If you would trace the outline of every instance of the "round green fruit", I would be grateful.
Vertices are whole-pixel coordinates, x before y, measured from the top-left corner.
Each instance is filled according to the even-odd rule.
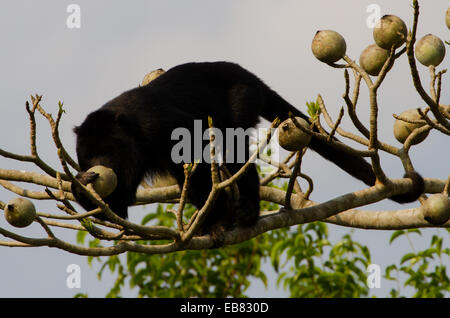
[[[278,128],[278,137],[279,145],[284,149],[290,151],[297,151],[309,145],[312,136],[304,132],[294,124],[294,122],[289,118],[280,124]],[[309,129],[309,123],[301,117],[295,117],[302,127]]]
[[[374,76],[378,75],[389,56],[389,52],[385,49],[381,48],[375,44],[370,45],[361,53],[359,62],[361,67],[370,75]]]
[[[155,79],[161,75],[165,73],[165,72],[162,68],[156,70],[149,72],[151,73],[146,74],[144,78],[141,83],[141,86],[144,86],[148,84]]]
[[[424,216],[424,219],[428,222],[434,225],[441,225],[447,222],[450,218],[450,200],[448,196],[444,194],[440,193],[438,194],[434,194],[429,197],[424,203],[422,207],[422,211]]]
[[[425,124],[420,124],[410,123],[397,119],[394,125],[394,136],[399,142],[404,143],[408,137],[414,130],[423,126]],[[400,117],[410,120],[417,121],[422,120],[422,119],[416,108],[404,111],[400,115]],[[421,133],[415,137],[412,141],[412,145],[415,145],[423,141],[429,134],[429,129],[428,131]]]
[[[90,168],[87,172],[93,172],[99,175],[92,184],[96,192],[103,198],[107,197],[109,195],[114,191],[117,186],[117,177],[113,170],[107,167],[98,165],[100,166],[95,166]]]
[[[427,34],[418,41],[415,48],[415,54],[420,63],[426,66],[431,66],[429,65],[437,66],[441,63],[445,56],[446,49],[444,44],[440,38],[436,36],[431,34]]]
[[[390,50],[393,45],[396,48],[400,47],[406,40],[407,36],[407,29],[406,25],[403,20],[398,17],[394,15],[384,15],[378,22],[375,27],[373,31],[373,37],[377,45],[383,49]]]
[[[343,37],[338,33],[334,31],[330,30],[323,30],[317,32],[314,37],[311,45],[312,51],[315,57],[321,61],[325,63],[333,63],[339,60],[345,55],[346,51],[346,43]]]
[[[5,218],[9,224],[20,228],[25,227],[31,224],[35,220],[36,216],[36,211],[33,203],[29,199],[19,197],[11,200],[7,204],[4,211],[5,213]]]

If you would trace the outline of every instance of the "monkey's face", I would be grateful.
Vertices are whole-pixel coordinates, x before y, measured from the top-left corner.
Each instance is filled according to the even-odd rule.
[[[109,133],[111,134],[99,136],[77,136],[77,145],[76,149],[78,160],[81,170],[85,171],[94,166],[100,165],[108,167],[114,170],[118,175],[122,171],[126,170],[128,165],[132,164],[133,151],[133,140],[124,141],[122,138],[113,138],[114,132]]]
[[[93,182],[86,171],[90,168],[99,165],[105,166],[112,169],[117,176],[117,187],[105,200],[116,213],[126,215],[126,207],[134,202],[135,195],[137,187],[141,179],[143,167],[142,160],[137,141],[135,136],[129,132],[123,123],[125,119],[110,112],[98,111],[89,115],[83,123],[74,129],[77,136],[76,149],[79,164],[82,171],[78,174],[77,178],[83,183]],[[90,205],[85,203],[78,195],[74,193],[78,200],[85,209],[94,208]]]
[[[126,115],[113,113],[113,111],[101,109],[88,115],[84,122],[73,130],[77,136],[76,150],[80,168],[84,171],[96,165],[102,165],[113,169],[118,176],[126,172],[132,171],[139,163],[140,155],[132,120],[129,120]]]

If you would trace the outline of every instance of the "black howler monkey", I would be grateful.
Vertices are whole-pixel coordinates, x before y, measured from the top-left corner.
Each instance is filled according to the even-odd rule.
[[[93,180],[86,172],[91,166],[102,165],[112,168],[117,173],[118,185],[112,194],[105,198],[111,209],[121,217],[127,217],[127,207],[134,203],[137,187],[145,176],[169,173],[175,177],[181,186],[184,181],[183,168],[181,164],[175,164],[171,158],[171,150],[175,143],[171,138],[171,133],[175,128],[184,127],[192,131],[194,120],[202,120],[203,127],[208,127],[207,119],[210,115],[214,122],[214,126],[220,129],[241,127],[245,129],[256,126],[260,117],[273,121],[277,116],[282,120],[287,119],[289,113],[307,119],[308,117],[291,105],[254,75],[236,64],[225,62],[186,63],[175,67],[146,85],[129,90],[108,102],[99,109],[89,114],[83,123],[74,129],[77,136],[76,152],[82,171],[76,176],[84,185]],[[240,200],[231,206],[225,195],[220,195],[201,231],[206,233],[219,223],[221,227],[239,226],[250,226],[256,222],[259,212],[259,180],[254,164],[238,182]],[[323,157],[332,162],[351,175],[370,186],[375,184],[376,179],[371,167],[364,159],[339,150],[320,140],[313,138],[309,147]],[[207,198],[211,188],[210,165],[201,162],[192,177],[188,197],[196,207],[201,207]],[[414,171],[404,176],[413,179],[414,189],[408,193],[390,198],[397,202],[404,203],[416,200],[423,191],[423,179]],[[79,194],[74,185],[72,189],[77,200],[85,209],[94,209],[93,205]],[[242,164],[235,163],[226,165],[231,174],[238,171]]]

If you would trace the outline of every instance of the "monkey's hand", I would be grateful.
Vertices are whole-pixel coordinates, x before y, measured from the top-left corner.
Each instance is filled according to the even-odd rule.
[[[99,174],[94,172],[86,172],[82,171],[77,174],[76,177],[77,180],[84,185],[86,185],[95,181],[99,176]]]
[[[81,187],[74,182],[72,182],[71,189],[72,193],[74,196],[77,202],[87,211],[89,211],[96,208],[96,206],[89,200],[83,196],[81,189]],[[94,172],[87,172],[81,171],[83,172],[78,173],[75,177],[81,184],[86,185],[95,181],[99,176],[99,174]]]

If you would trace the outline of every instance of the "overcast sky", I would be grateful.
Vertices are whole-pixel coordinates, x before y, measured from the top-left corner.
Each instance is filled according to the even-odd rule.
[[[61,124],[60,134],[67,150],[75,157],[73,126],[80,124],[87,114],[124,91],[137,86],[147,72],[161,67],[167,69],[184,62],[226,60],[238,63],[256,74],[281,95],[301,110],[305,110],[305,102],[315,100],[319,92],[322,96],[334,119],[343,103],[341,96],[344,90],[343,71],[330,68],[316,60],[311,53],[310,44],[316,30],[333,28],[346,38],[347,54],[357,60],[361,51],[372,42],[372,30],[365,25],[369,15],[367,9],[370,4],[378,4],[381,14],[397,14],[411,28],[412,10],[410,0],[388,1],[364,0],[327,1],[273,0],[217,1],[213,0],[169,1],[44,1],[2,0],[0,4],[0,37],[2,45],[0,52],[0,148],[22,154],[29,152],[28,121],[24,104],[31,94],[43,94],[42,105],[50,112],[56,113],[58,100],[64,101],[66,112]],[[86,258],[50,248],[29,248],[25,249],[0,247],[0,297],[70,297],[79,292],[99,297],[104,296],[113,283],[106,274],[100,282],[96,277],[98,266],[88,268]],[[394,120],[391,114],[424,105],[413,88],[405,56],[402,57],[389,74],[379,94],[380,139],[398,146],[392,134]],[[359,189],[364,186],[310,151],[302,168],[316,181],[313,199],[318,201]],[[433,131],[425,142],[411,151],[412,160],[417,170],[425,177],[446,178],[450,171],[448,164],[450,149],[448,139]],[[355,230],[353,236],[371,248],[373,262],[385,266],[395,262],[411,248],[404,238],[389,247],[388,239],[392,232]],[[431,33],[449,41],[450,33],[445,24],[445,12],[449,4],[448,0],[422,1],[418,37]],[[38,148],[45,161],[60,169],[46,122],[38,120]],[[82,288],[73,290],[66,287],[66,267],[73,262],[82,267]],[[65,23],[69,14],[66,10],[70,3],[77,3],[81,9],[81,28],[69,29]],[[390,177],[402,177],[402,168],[398,159],[382,155],[383,166]],[[249,296],[287,296],[286,292],[275,288],[273,282],[267,291],[258,284],[252,285]],[[445,232],[430,228],[424,237],[412,237],[416,250],[428,245],[430,235]],[[0,157],[0,168],[38,170],[30,165],[22,164]],[[358,108],[363,122],[368,120],[367,89],[363,88]],[[15,232],[37,237],[43,235],[41,227],[34,226]],[[447,74],[441,98],[442,103],[450,104],[449,83]],[[335,240],[341,237],[348,229],[330,226],[330,235]],[[133,208],[130,219],[136,221],[151,209]],[[55,205],[36,201],[38,211],[54,211]],[[381,290],[373,291],[374,295],[387,295],[391,285],[384,280]],[[428,88],[429,76],[426,67],[419,65],[424,85]],[[0,189],[0,200],[6,202],[17,195]],[[73,242],[75,233],[57,230],[58,235]],[[399,206],[387,201],[373,208],[395,209]],[[126,290],[123,296],[134,296],[137,290]],[[449,68],[448,55],[439,68]],[[0,226],[11,229],[1,216]],[[344,120],[344,128],[351,129],[350,121]]]

